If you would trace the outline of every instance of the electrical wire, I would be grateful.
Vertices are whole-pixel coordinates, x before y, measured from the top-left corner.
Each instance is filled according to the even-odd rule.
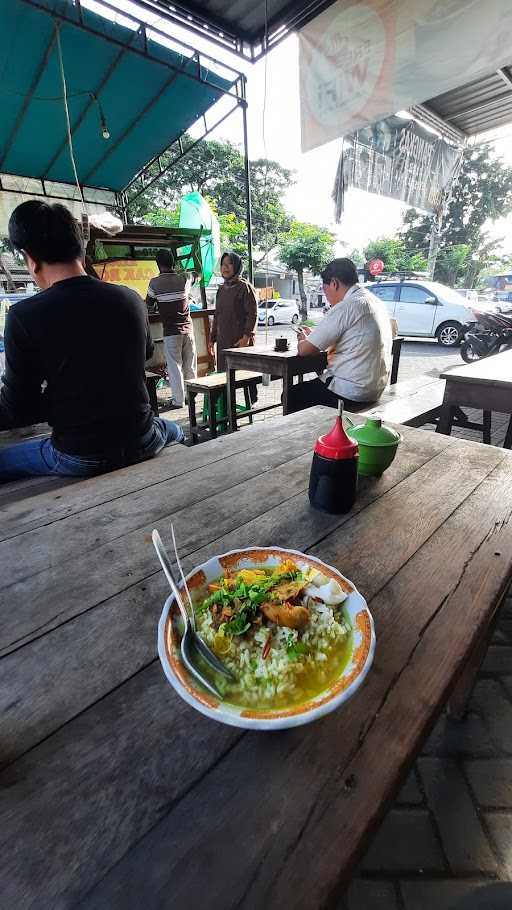
[[[74,153],[69,112],[67,88],[64,66],[60,36],[60,23],[55,22],[57,50],[58,52],[59,64],[63,94],[63,98],[66,122],[68,144],[71,163],[76,183],[82,203],[84,213],[86,216],[86,207],[81,185],[79,181]]]

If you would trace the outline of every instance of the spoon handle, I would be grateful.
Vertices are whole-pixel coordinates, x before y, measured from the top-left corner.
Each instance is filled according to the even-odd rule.
[[[155,528],[152,533],[152,541],[163,570],[176,601],[178,607],[181,613],[186,629],[190,624],[190,620],[189,615],[184,603],[180,592],[175,582],[170,562],[158,531]]]

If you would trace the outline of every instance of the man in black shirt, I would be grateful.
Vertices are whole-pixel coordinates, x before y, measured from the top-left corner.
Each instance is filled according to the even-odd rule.
[[[152,416],[145,381],[145,362],[153,350],[144,304],[136,291],[102,282],[86,275],[83,266],[83,246],[79,224],[64,206],[33,200],[17,206],[9,221],[9,236],[13,245],[23,253],[29,271],[43,292],[12,305],[7,316],[5,330],[5,374],[0,396],[0,429],[26,425],[46,419],[53,429],[51,438],[30,440],[0,450],[0,482],[31,475],[91,476],[152,457],[170,443],[183,441],[183,432],[177,424]],[[105,370],[108,377],[108,396],[105,389]]]

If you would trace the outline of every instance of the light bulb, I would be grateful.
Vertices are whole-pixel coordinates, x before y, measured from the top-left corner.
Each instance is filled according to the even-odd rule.
[[[102,135],[105,140],[108,140],[110,137],[110,133],[106,125],[105,124],[102,128]]]

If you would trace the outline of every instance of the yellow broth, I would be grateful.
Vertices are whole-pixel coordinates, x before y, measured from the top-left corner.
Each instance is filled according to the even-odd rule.
[[[350,631],[326,643],[327,631],[320,626],[306,626],[304,633],[309,632],[306,643],[302,643],[302,635],[298,636],[299,647],[306,648],[291,661],[283,641],[272,641],[267,657],[263,658],[262,642],[254,637],[259,629],[252,627],[245,635],[221,638],[217,634],[212,638],[208,629],[202,637],[217,655],[233,673],[237,681],[232,683],[223,676],[216,673],[198,656],[198,668],[216,685],[225,702],[255,711],[262,711],[292,708],[307,702],[329,689],[341,676],[351,657],[353,646],[353,635],[347,611],[342,606],[332,609],[336,620],[345,624]],[[197,590],[194,599],[200,610],[196,614],[199,634],[201,634],[201,615],[208,616],[211,611],[201,614],[200,606],[207,595],[207,590]],[[262,628],[275,635],[277,627],[272,623],[265,623]],[[241,656],[242,650],[246,650],[250,666],[244,665]],[[276,691],[278,685],[285,686],[284,691]],[[265,674],[261,680],[256,670]],[[320,651],[326,657],[318,659]]]

